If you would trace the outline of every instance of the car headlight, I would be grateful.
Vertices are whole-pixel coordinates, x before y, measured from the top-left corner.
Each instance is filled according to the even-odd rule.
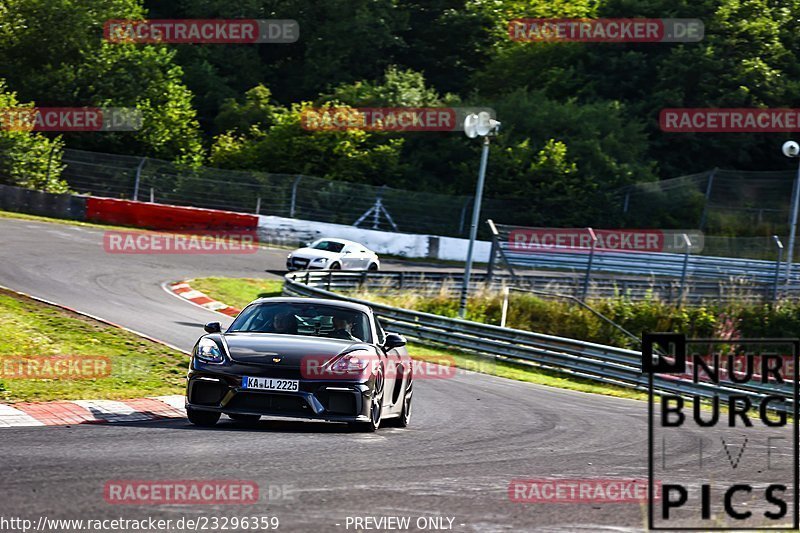
[[[365,369],[375,358],[373,354],[365,350],[355,350],[342,356],[331,364],[329,371],[337,373],[359,373]]]
[[[323,263],[327,261],[327,258],[321,257],[313,260],[312,262],[317,263]]]
[[[208,338],[204,338],[199,341],[194,354],[196,358],[205,363],[220,364],[224,362],[224,358],[216,343]]]

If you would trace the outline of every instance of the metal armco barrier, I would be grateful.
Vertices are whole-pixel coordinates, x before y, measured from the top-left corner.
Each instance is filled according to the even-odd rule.
[[[228,230],[255,230],[258,225],[258,217],[254,215],[191,207],[140,202],[107,198],[89,197],[86,202],[86,217],[88,221],[155,229],[174,230],[192,230],[205,229]]]
[[[75,220],[84,220],[86,209],[86,197],[67,194],[58,194],[6,185],[0,185],[0,209],[10,211],[42,216]]]
[[[660,280],[652,293],[664,298],[664,286],[669,286],[666,300],[673,301],[673,287],[677,282],[678,292],[677,302],[696,302],[713,297],[718,300],[750,300],[775,301],[782,297],[796,296],[800,282],[800,270],[796,269],[787,279],[786,272],[787,264],[782,263],[783,245],[778,236],[773,236],[777,260],[750,259],[716,256],[693,255],[692,242],[687,233],[683,233],[684,250],[681,254],[670,251],[621,250],[595,247],[595,232],[592,228],[566,229],[528,228],[503,225],[487,220],[492,236],[492,249],[490,253],[490,272],[495,271],[495,259],[503,261],[497,267],[503,266],[515,277],[519,268],[552,270],[583,277],[582,298],[591,297],[589,286],[600,276],[599,285],[608,284],[601,278],[618,277],[639,278],[639,283],[631,279],[629,297],[636,299],[645,277]],[[581,241],[572,247],[565,245],[525,249],[526,243],[514,244],[511,237],[515,231],[524,232],[567,232],[570,237],[580,236],[592,244],[588,247]],[[596,230],[622,234],[628,230]],[[726,287],[737,289],[727,294]],[[642,235],[655,230],[641,230]],[[715,296],[713,286],[719,284]],[[655,231],[656,237],[664,232]]]
[[[335,288],[342,279],[352,279],[352,272],[313,272],[301,271],[286,274],[283,292],[288,295],[335,299],[358,303],[370,306],[388,329],[424,343],[441,345],[498,359],[525,363],[587,379],[639,390],[647,390],[648,376],[641,372],[641,352],[554,336],[451,318],[379,304],[350,297],[330,291],[326,287]],[[787,408],[791,404],[792,388],[788,385],[783,386],[749,383],[734,386],[730,384],[718,385],[672,379],[656,376],[654,382],[655,389],[678,394],[710,397],[717,393],[724,402],[733,394],[747,394],[755,406],[768,394],[780,394],[786,397]]]
[[[684,254],[666,253],[597,251],[594,255],[592,270],[634,275],[681,277],[685,258]],[[764,284],[772,284],[775,278],[775,261],[707,256],[689,255],[687,269],[687,273],[690,277],[714,280],[727,280],[738,278]],[[567,252],[516,252],[506,243],[500,243],[509,262],[514,265],[535,268],[562,269],[582,272],[587,269],[589,254],[581,251]],[[800,282],[800,272],[792,272],[792,280],[795,284]]]
[[[139,202],[99,197],[49,193],[12,186],[0,185],[0,210],[4,210],[50,217],[153,229],[173,230],[256,230],[259,220],[256,215],[184,206]]]
[[[456,295],[464,273],[435,271],[427,272],[351,272],[341,271],[329,275],[326,270],[309,273],[314,280],[322,276],[324,288],[331,290],[352,291],[364,288],[377,290],[398,291],[411,290],[423,294],[443,293],[451,296]],[[681,299],[682,289],[680,279],[668,278],[621,276],[595,273],[588,284],[587,295],[589,299],[609,298],[623,296],[632,300],[644,300],[656,296],[667,302],[676,302]],[[473,273],[470,286],[472,291],[484,287],[499,290],[505,285],[525,289],[552,292],[575,297],[583,296],[584,274],[541,272],[511,275],[496,271],[491,274]],[[774,284],[756,284],[740,281],[688,280],[683,301],[687,303],[700,303],[706,300],[715,301],[759,302],[774,298]],[[800,284],[781,288],[791,294],[800,293]]]

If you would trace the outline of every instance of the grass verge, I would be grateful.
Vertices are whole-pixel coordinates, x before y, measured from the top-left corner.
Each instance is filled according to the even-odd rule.
[[[644,400],[648,397],[645,393],[621,387],[601,383],[541,368],[499,360],[437,346],[424,345],[411,342],[408,346],[409,353],[416,359],[432,362],[450,361],[455,367],[511,379],[577,391]],[[241,309],[246,304],[259,297],[277,296],[281,294],[282,281],[261,279],[208,277],[192,280],[189,285],[214,299]]]
[[[190,281],[191,287],[204,293],[214,299],[236,308],[241,309],[257,298],[280,296],[282,292],[283,280],[244,278],[208,277],[195,279]]]
[[[187,355],[113,326],[0,289],[0,389],[0,399],[5,403],[75,399],[120,399],[183,393],[188,362]],[[69,356],[70,360],[108,358],[108,372],[89,379],[18,379],[19,360],[55,356]],[[35,359],[36,364],[43,365],[43,359]]]

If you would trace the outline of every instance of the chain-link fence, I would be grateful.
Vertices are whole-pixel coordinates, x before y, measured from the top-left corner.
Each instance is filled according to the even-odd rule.
[[[66,169],[61,174],[73,191],[112,197],[289,217],[407,233],[422,233],[463,237],[468,235],[472,208],[472,197],[429,193],[329,180],[312,176],[228,170],[205,167],[192,168],[157,159],[99,153],[67,149],[63,158]],[[499,217],[510,208],[507,202],[484,198],[482,209],[483,215]]]
[[[791,199],[796,172],[792,170],[782,171],[738,171],[714,169],[704,172],[656,182],[634,184],[616,191],[618,204],[629,227],[697,228],[711,235],[729,235],[754,236],[786,233],[789,221]]]
[[[775,236],[786,246],[790,229],[791,200],[796,176],[796,171],[737,171],[715,169],[705,172],[656,182],[635,184],[616,191],[617,207],[624,214],[625,228],[697,228],[705,233],[704,255],[775,260],[779,252]]]
[[[187,167],[163,160],[67,149],[63,158],[65,169],[62,174],[72,190],[96,195],[281,216],[407,233],[422,233],[463,237],[468,236],[472,209],[472,197],[440,194],[329,180],[312,176],[228,170],[205,167]],[[788,242],[790,207],[795,173],[791,171],[767,172],[745,172],[714,169],[706,172],[650,183],[641,183],[618,190],[613,194],[618,202],[607,207],[622,212],[626,228],[699,229],[706,235],[702,255],[776,260],[779,250],[772,235],[777,235],[785,246]],[[508,223],[525,224],[519,217],[530,210],[529,201],[483,199],[480,219],[493,219]],[[489,239],[490,235],[483,223],[479,228],[479,237]]]

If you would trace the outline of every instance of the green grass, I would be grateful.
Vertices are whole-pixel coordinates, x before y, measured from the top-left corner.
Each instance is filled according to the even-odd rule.
[[[408,346],[409,354],[416,359],[434,362],[445,360],[459,368],[470,370],[511,379],[566,389],[636,399],[646,399],[646,394],[625,388],[602,384],[586,379],[579,378],[537,367],[499,360],[437,346],[424,345],[412,342]],[[210,277],[191,280],[189,285],[216,300],[241,309],[246,304],[259,297],[281,295],[282,280]]]
[[[282,292],[283,280],[244,278],[207,277],[195,279],[189,282],[191,287],[204,293],[211,298],[237,308],[241,309],[257,298],[280,296]]]
[[[71,399],[120,399],[169,394],[182,394],[185,386],[185,377],[188,366],[188,356],[182,353],[115,327],[0,289],[0,363],[11,363],[22,358],[62,355],[78,358],[107,357],[110,361],[110,372],[108,376],[89,379],[29,379],[7,378],[7,370],[0,370],[0,398],[3,402],[40,401]]]

